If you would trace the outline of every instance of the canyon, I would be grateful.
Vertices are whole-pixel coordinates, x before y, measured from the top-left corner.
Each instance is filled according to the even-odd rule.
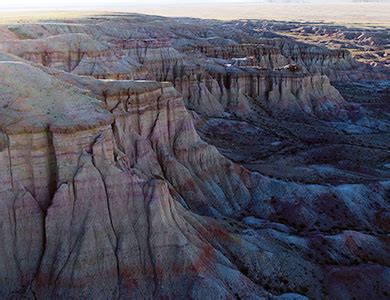
[[[252,299],[387,299],[390,295],[390,103],[389,32],[383,28],[369,30],[336,25],[254,20],[223,21],[187,18],[170,18],[128,13],[108,13],[81,18],[5,24],[0,26],[0,238],[0,297],[6,299],[86,299],[181,298]]]

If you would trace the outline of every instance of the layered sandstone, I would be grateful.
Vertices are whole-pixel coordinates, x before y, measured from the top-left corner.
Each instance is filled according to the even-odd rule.
[[[257,110],[278,114],[282,113],[309,114],[324,118],[348,118],[349,110],[341,96],[331,85],[325,74],[329,75],[331,79],[342,77],[355,67],[356,63],[346,51],[338,51],[300,43],[293,43],[290,39],[274,38],[262,38],[253,43],[240,43],[254,40],[250,36],[233,32],[229,37],[224,31],[203,32],[194,27],[173,28],[168,33],[166,29],[157,30],[154,26],[146,28],[123,18],[121,23],[112,28],[107,27],[111,23],[103,22],[96,28],[89,23],[82,25],[59,24],[44,26],[39,30],[40,25],[22,25],[12,30],[31,36],[43,29],[48,37],[35,39],[19,40],[4,43],[2,50],[37,63],[81,75],[87,75],[102,79],[143,79],[172,82],[184,97],[188,107],[200,113],[219,116],[226,112],[234,111],[242,115],[252,114]],[[291,63],[299,65],[297,73],[286,71],[283,67]],[[226,42],[228,37],[231,43],[224,43],[213,36],[219,33]],[[123,39],[124,32],[128,32],[130,38]],[[104,33],[104,39],[96,38]],[[152,34],[156,39],[150,39]],[[126,30],[119,33],[119,29]],[[172,39],[170,44],[168,36]],[[130,34],[129,28],[133,29]]]

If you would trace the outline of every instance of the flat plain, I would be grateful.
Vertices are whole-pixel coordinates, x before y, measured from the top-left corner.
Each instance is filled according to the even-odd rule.
[[[204,4],[146,5],[135,5],[124,7],[112,7],[81,9],[55,10],[38,11],[8,10],[0,11],[0,23],[7,24],[15,22],[21,23],[32,22],[48,19],[57,19],[62,20],[72,18],[72,19],[115,12],[126,12],[173,17],[183,17],[209,19],[229,20],[240,19],[259,19],[281,21],[323,22],[354,26],[377,26],[386,27],[390,26],[390,3],[365,3],[343,4],[332,3],[326,4],[274,4],[234,3],[221,5],[216,3],[214,4]]]

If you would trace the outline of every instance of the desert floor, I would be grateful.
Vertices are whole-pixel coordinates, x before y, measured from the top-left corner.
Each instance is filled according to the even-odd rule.
[[[259,19],[283,21],[324,22],[342,24],[351,26],[390,27],[390,3],[366,3],[344,4],[331,3],[325,4],[279,4],[232,3],[228,4],[201,4],[151,5],[136,5],[124,7],[107,8],[69,9],[65,10],[27,11],[14,11],[6,10],[0,11],[0,23],[29,22],[34,22],[46,19],[57,19],[61,20],[70,18],[90,16],[97,14],[117,12],[128,12],[175,17],[184,17],[205,18],[225,20],[240,19]]]

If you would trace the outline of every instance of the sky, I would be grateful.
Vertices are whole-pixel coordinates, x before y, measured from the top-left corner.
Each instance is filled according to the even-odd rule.
[[[223,2],[266,2],[270,0],[201,0],[186,0],[182,1],[168,0],[97,0],[0,0],[0,9],[44,8],[55,8],[78,7],[90,7],[109,6],[111,7],[116,6],[137,5],[160,4],[169,4],[176,3],[180,4],[187,3],[207,3],[216,2],[214,3]],[[319,3],[331,2],[328,0],[291,0],[289,1],[306,2],[313,1]],[[334,2],[349,2],[354,0],[334,0]],[[284,0],[272,0],[270,1],[281,2]],[[390,0],[386,0],[383,2],[390,1]]]

